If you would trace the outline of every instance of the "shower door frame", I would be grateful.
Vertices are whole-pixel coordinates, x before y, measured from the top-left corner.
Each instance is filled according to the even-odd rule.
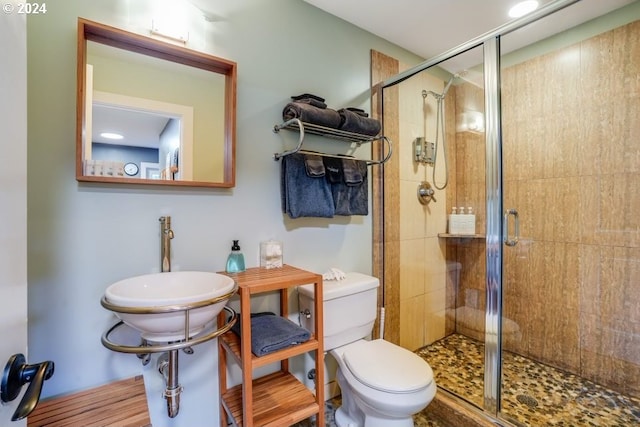
[[[485,104],[485,137],[486,153],[485,157],[486,167],[485,177],[486,187],[486,235],[485,239],[486,265],[485,357],[484,372],[484,409],[495,416],[500,411],[502,367],[501,358],[502,350],[501,333],[502,305],[503,223],[502,135],[501,126],[500,58],[500,35],[484,41],[483,45]]]
[[[486,259],[485,361],[484,370],[484,401],[483,412],[491,417],[498,418],[500,414],[502,365],[501,361],[502,347],[501,332],[502,324],[503,254],[504,241],[503,224],[503,182],[500,74],[500,41],[501,37],[576,3],[581,0],[556,0],[523,17],[512,21],[413,67],[383,82],[378,92],[381,98],[379,102],[384,105],[383,89],[393,86],[425,70],[472,49],[483,46],[483,53],[485,108],[486,175],[486,235],[485,239]]]

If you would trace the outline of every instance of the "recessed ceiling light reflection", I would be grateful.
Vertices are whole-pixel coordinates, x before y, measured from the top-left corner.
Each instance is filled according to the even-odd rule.
[[[117,133],[111,132],[104,132],[99,135],[102,137],[108,139],[116,140],[120,140],[124,138],[123,135]]]
[[[532,0],[526,0],[528,1],[523,1],[515,5],[509,10],[508,15],[513,18],[517,18],[525,15],[537,9],[538,7],[538,1]]]

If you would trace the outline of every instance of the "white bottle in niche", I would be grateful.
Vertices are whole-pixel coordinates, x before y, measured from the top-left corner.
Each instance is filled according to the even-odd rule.
[[[449,233],[457,235],[475,235],[475,214],[472,213],[473,211],[472,207],[468,207],[467,210],[468,213],[464,213],[465,209],[462,207],[458,209],[460,213],[456,214],[456,208],[452,209],[453,214],[449,215]]]
[[[452,234],[459,234],[457,231],[459,227],[458,226],[459,221],[457,220],[458,214],[458,208],[453,206],[451,214],[449,216],[449,233]]]

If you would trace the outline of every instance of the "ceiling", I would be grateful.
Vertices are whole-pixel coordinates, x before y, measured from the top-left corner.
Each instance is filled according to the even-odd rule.
[[[92,112],[92,142],[116,145],[134,146],[138,147],[153,148],[158,149],[160,142],[160,136],[171,117],[161,114],[103,105],[94,102]],[[100,134],[104,132],[113,132],[123,134],[125,139],[119,140],[114,140],[106,138]]]
[[[395,44],[425,59],[433,57],[500,26],[512,19],[507,16],[508,8],[519,0],[303,0],[308,3]],[[502,49],[506,51],[513,50],[574,26],[638,0],[580,0],[579,2],[555,14],[529,26],[523,31],[511,34],[502,41]],[[481,51],[468,52],[440,65],[452,73],[459,73],[481,63]],[[125,142],[130,145],[157,146],[158,130],[165,126],[167,118],[149,116],[136,119],[138,125],[148,123],[150,137],[140,137],[147,139],[146,143]],[[212,20],[221,19],[220,3],[208,0],[188,0]],[[94,130],[113,128],[112,123],[113,115],[121,112],[106,109],[95,118],[102,124],[94,126]],[[230,14],[232,9],[241,5],[225,1],[223,15]],[[95,142],[109,142],[95,135]],[[554,0],[539,0],[542,6]],[[467,75],[466,80],[473,80],[478,76]]]
[[[508,9],[520,0],[315,0],[303,0],[308,3],[393,43],[425,59],[438,55],[496,28],[512,19],[507,16]],[[514,50],[638,0],[582,0],[577,3],[555,14],[528,26],[525,30],[510,34],[502,43],[502,51]],[[453,73],[457,73],[481,63],[480,52],[476,55],[463,55],[445,63],[442,67]],[[542,6],[552,0],[538,0]]]

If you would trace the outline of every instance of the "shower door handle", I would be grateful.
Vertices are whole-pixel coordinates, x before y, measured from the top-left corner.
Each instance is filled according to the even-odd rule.
[[[517,210],[513,208],[506,210],[504,215],[503,230],[504,239],[504,243],[508,246],[514,246],[518,243],[519,239],[519,218]],[[509,216],[513,216],[514,220],[514,228],[515,234],[510,238],[509,231]]]

